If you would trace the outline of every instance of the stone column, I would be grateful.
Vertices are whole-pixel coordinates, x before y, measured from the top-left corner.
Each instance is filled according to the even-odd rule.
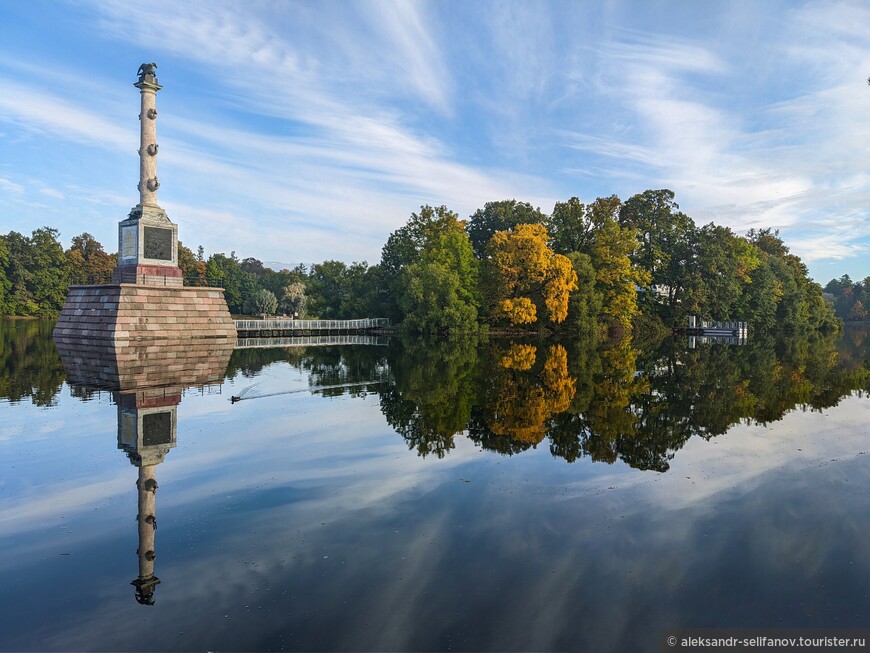
[[[157,160],[156,123],[157,119],[156,92],[162,89],[157,80],[155,63],[143,63],[138,70],[138,81],[133,85],[140,90],[140,147],[138,151],[140,164],[139,203],[131,211],[127,219],[119,223],[118,264],[113,273],[112,283],[166,286],[183,286],[182,272],[177,263],[178,229],[169,219],[165,212],[157,203],[157,190],[160,186],[157,176]]]
[[[140,178],[138,186],[141,206],[158,206],[157,199],[157,191],[159,184],[157,173],[157,161],[158,145],[156,139],[156,123],[157,119],[156,94],[161,88],[154,73],[155,64],[143,64],[140,68],[140,79],[134,86],[139,88],[141,97],[140,126]]]
[[[138,578],[131,583],[136,587],[136,598],[139,603],[152,606],[154,602],[153,596],[155,586],[161,582],[154,574],[155,546],[155,538],[157,525],[156,516],[156,465],[142,465],[139,469],[139,475],[137,483],[138,497],[138,539],[139,545],[137,551],[139,563],[139,571]]]

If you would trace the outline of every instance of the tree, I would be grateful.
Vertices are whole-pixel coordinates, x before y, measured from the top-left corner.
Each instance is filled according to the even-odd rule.
[[[0,235],[0,315],[7,315],[12,314],[11,292],[12,284],[7,275],[7,270],[10,264],[10,255],[6,237]]]
[[[66,256],[58,238],[59,232],[55,229],[45,227],[33,231],[29,238],[15,232],[10,232],[6,237],[6,245],[8,249],[8,263],[6,269],[6,276],[10,285],[8,310],[11,314],[51,317],[58,315],[64,303],[68,287],[68,272]]]
[[[264,268],[262,274],[258,275],[258,280],[261,287],[270,290],[279,298],[279,302],[284,293],[285,288],[292,283],[304,283],[307,278],[305,274],[298,274],[286,269],[280,271],[276,271],[269,268]]]
[[[260,314],[273,315],[276,313],[278,303],[276,297],[271,291],[265,289],[261,289],[250,297],[246,306],[247,312],[254,315],[262,315]]]
[[[562,255],[556,254],[547,246],[547,233],[545,228],[538,224],[521,224],[512,231],[499,231],[494,234],[486,250],[484,283],[486,296],[492,316],[496,318],[507,318],[512,325],[529,324],[537,321],[539,312],[546,314],[552,323],[562,323],[568,314],[568,302],[571,291],[576,289],[577,275],[569,259]]]
[[[70,247],[65,253],[68,269],[68,274],[71,281],[79,283],[106,283],[110,282],[112,274],[117,262],[116,256],[107,254],[102,245],[90,234],[86,232],[73,238]]]
[[[595,240],[596,232],[605,224],[618,220],[621,202],[616,195],[606,198],[599,198],[587,207],[576,196],[565,202],[557,202],[554,206],[553,213],[544,222],[550,237],[550,245],[555,252],[566,255],[573,252],[589,253]]]
[[[7,305],[8,315],[38,315],[39,307],[33,295],[32,288],[32,261],[30,241],[27,237],[13,230],[5,236],[5,241],[8,260],[5,271],[9,286]]]
[[[430,335],[474,331],[477,327],[477,308],[472,304],[463,300],[461,279],[455,270],[435,261],[420,261],[409,266],[405,271],[404,291],[400,301],[400,305],[405,314],[402,324],[407,331]]]
[[[311,305],[310,312],[323,319],[351,319],[363,317],[369,312],[370,296],[373,291],[369,283],[369,269],[366,262],[354,262],[349,266],[339,261],[329,260],[322,263],[313,265],[306,286]]]
[[[203,285],[199,276],[198,259],[192,250],[184,245],[181,241],[178,241],[177,254],[178,265],[182,272],[185,285]]]
[[[687,284],[688,306],[677,318],[680,322],[685,314],[695,314],[705,319],[728,320],[745,318],[741,300],[752,280],[752,272],[761,265],[762,252],[747,240],[734,234],[729,228],[710,223],[698,230],[695,246],[693,274]]]
[[[636,287],[647,285],[650,276],[646,271],[632,265],[631,256],[635,251],[637,244],[633,230],[621,226],[613,219],[603,219],[596,231],[590,249],[591,263],[596,272],[595,289],[601,300],[601,314],[607,326],[627,332],[631,327],[632,321],[639,313]]]
[[[533,208],[529,203],[521,202],[513,199],[486,203],[483,209],[478,209],[471,217],[466,226],[466,230],[471,241],[475,255],[478,259],[482,259],[485,255],[487,245],[494,234],[499,231],[509,231],[522,224],[542,224],[546,217],[538,208]]]
[[[405,268],[400,279],[401,294],[399,304],[403,314],[403,326],[410,331],[427,334],[468,332],[476,330],[479,304],[478,275],[478,261],[474,258],[473,249],[461,222],[452,214],[445,214],[442,218],[428,227],[424,245],[418,260]]]
[[[383,248],[380,265],[387,274],[396,276],[407,266],[417,261],[430,236],[433,231],[439,231],[438,223],[455,222],[459,217],[445,206],[435,207],[423,205],[418,213],[412,213],[405,225],[390,234],[386,243]]]
[[[591,245],[595,226],[591,221],[587,207],[577,197],[573,197],[566,202],[556,202],[552,214],[546,219],[544,223],[550,238],[550,247],[557,253],[568,255],[573,252],[580,252],[587,253]]]
[[[575,251],[567,255],[577,276],[577,290],[571,293],[569,300],[569,308],[566,323],[572,333],[577,334],[595,335],[598,331],[599,319],[603,305],[603,297],[596,287],[597,276],[589,255],[584,253]]]
[[[691,218],[679,211],[672,190],[663,189],[645,191],[626,200],[618,218],[622,225],[636,230],[639,246],[631,258],[634,264],[649,273],[649,280],[645,287],[644,302],[651,307],[658,302],[659,293],[654,292],[656,286],[663,293],[667,310],[666,319],[673,319],[675,308],[682,300],[683,292],[689,282],[689,270],[692,260],[695,225]]]
[[[648,281],[648,274],[632,264],[631,257],[638,247],[634,229],[619,224],[618,220],[622,204],[616,195],[606,198],[599,198],[589,205],[583,205],[576,196],[564,203],[557,203],[547,223],[554,251],[570,256],[573,252],[585,255],[594,273],[591,287],[579,289],[573,295],[587,294],[588,298],[575,300],[575,305],[579,308],[582,302],[588,308],[597,307],[593,319],[607,326],[625,330],[630,328],[632,319],[638,314],[636,285],[644,286]],[[582,259],[572,258],[576,272],[580,275],[582,271],[575,266]]]
[[[229,257],[222,253],[215,253],[210,256],[206,265],[206,276],[210,284],[217,285],[223,288],[226,301],[231,313],[242,313],[245,308],[245,301],[248,297],[243,297],[241,283],[242,271],[233,251]]]
[[[773,273],[770,260],[770,255],[765,252],[761,252],[759,266],[750,273],[750,282],[745,289],[740,304],[740,311],[744,319],[758,332],[770,332],[776,327],[777,313],[777,308],[783,294],[782,284]]]
[[[865,320],[868,314],[867,310],[864,306],[860,299],[858,299],[853,306],[850,314],[850,318],[854,320]]]
[[[252,257],[248,257],[241,261],[240,266],[243,271],[253,274],[258,277],[262,277],[266,269],[261,261]]]
[[[766,229],[750,231],[747,235],[749,241],[767,255],[766,262],[775,279],[774,289],[778,297],[776,312],[776,323],[779,328],[788,332],[795,332],[811,330],[836,331],[840,329],[841,325],[833,310],[824,300],[821,286],[809,278],[807,266],[796,255],[791,254],[776,232]],[[851,292],[851,281],[846,275],[842,280],[845,292]]]
[[[783,258],[789,253],[789,249],[779,236],[779,231],[770,228],[758,229],[752,228],[747,233],[747,239],[763,251],[771,255],[779,258]],[[849,275],[845,275],[847,279]]]
[[[303,317],[305,314],[305,309],[309,298],[305,295],[305,285],[300,282],[292,282],[285,287],[280,304],[281,309],[290,315]]]
[[[258,277],[252,273],[239,269],[237,273],[240,300],[242,305],[247,313],[259,314],[265,312],[258,310],[252,310],[260,300],[260,291],[263,290],[259,282]],[[274,313],[276,309],[271,309],[268,313]],[[275,293],[272,293],[273,298]]]
[[[383,248],[379,269],[375,275],[374,296],[379,309],[395,321],[401,321],[404,316],[398,301],[404,295],[402,272],[409,266],[418,262],[423,251],[427,244],[435,235],[458,221],[458,216],[444,206],[434,207],[425,205],[420,208],[420,213],[412,213],[405,225],[391,233]]]

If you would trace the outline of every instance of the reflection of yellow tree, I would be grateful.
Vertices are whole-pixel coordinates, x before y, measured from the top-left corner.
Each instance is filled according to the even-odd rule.
[[[502,368],[523,371],[529,370],[535,364],[537,348],[533,345],[528,345],[516,344],[511,346],[505,354],[501,358],[500,363]]]
[[[567,353],[563,345],[554,345],[549,348],[545,362],[539,372],[535,370],[536,348],[529,345],[513,345],[500,359],[500,369],[496,381],[497,395],[490,405],[489,426],[492,433],[534,446],[542,441],[546,433],[546,422],[554,415],[567,409],[575,393],[575,379],[568,374]]]

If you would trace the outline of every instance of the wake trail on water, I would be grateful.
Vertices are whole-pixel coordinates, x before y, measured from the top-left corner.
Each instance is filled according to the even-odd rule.
[[[255,384],[244,389],[236,396],[231,397],[231,403],[237,403],[244,400],[258,399],[261,398],[296,394],[307,393],[312,394],[328,390],[379,385],[386,383],[383,381],[359,382],[330,385],[315,386],[301,389],[280,391],[276,392],[259,394],[252,396],[248,396],[249,391],[260,384]]]

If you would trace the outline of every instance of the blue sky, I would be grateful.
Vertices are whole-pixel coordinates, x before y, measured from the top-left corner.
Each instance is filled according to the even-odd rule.
[[[283,1],[161,2],[7,0],[0,3],[0,233],[56,226],[64,243],[86,230],[115,252],[117,224],[138,201],[138,92],[132,85],[141,62],[156,61],[163,90],[158,94],[160,200],[187,245],[269,261],[313,263],[328,259],[378,261],[383,243],[421,204],[446,205],[465,218],[488,201],[515,198],[551,211],[554,203],[576,196],[586,201],[616,193],[623,199],[649,188],[671,188],[681,208],[700,224],[713,221],[743,233],[751,227],[775,227],[821,283],[847,272],[856,280],[870,275],[870,85],[870,6],[865,2],[657,2],[653,1],[549,2],[289,2]]]

